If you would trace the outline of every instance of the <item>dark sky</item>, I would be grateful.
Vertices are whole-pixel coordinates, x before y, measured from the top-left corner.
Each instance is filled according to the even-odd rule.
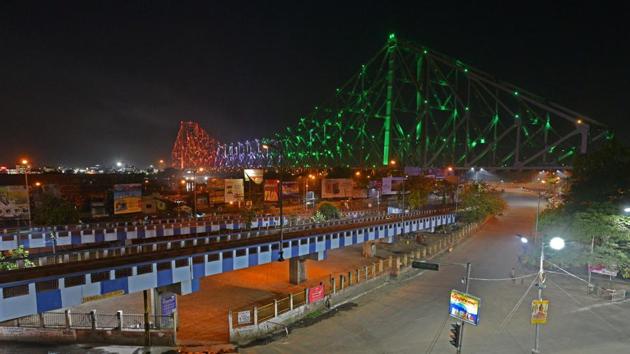
[[[617,128],[617,132],[629,139],[630,29],[627,9],[597,2],[515,2],[458,4],[454,1],[408,2],[378,1],[349,2],[211,1],[199,2],[177,1],[5,1],[0,2],[0,164],[13,164],[17,157],[27,154],[39,165],[110,164],[119,159],[144,166],[169,156],[180,120],[195,120],[222,141],[271,135],[328,97],[385,43],[388,32],[430,47]]]

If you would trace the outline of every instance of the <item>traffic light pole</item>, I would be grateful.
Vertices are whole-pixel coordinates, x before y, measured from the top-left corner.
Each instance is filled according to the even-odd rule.
[[[467,261],[466,266],[466,274],[465,287],[465,291],[466,295],[469,291],[469,287],[471,270],[471,263]],[[462,321],[460,329],[459,340],[458,346],[457,349],[457,354],[461,354],[462,348],[464,330],[464,326],[465,322]]]

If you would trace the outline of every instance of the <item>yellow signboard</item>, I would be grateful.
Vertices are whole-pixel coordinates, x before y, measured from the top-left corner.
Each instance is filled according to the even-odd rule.
[[[533,300],[531,307],[532,311],[531,312],[531,324],[546,324],[547,322],[548,314],[549,300]]]

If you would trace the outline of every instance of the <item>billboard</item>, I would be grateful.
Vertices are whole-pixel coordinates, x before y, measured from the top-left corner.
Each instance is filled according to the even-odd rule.
[[[277,202],[278,200],[278,186],[279,180],[266,180],[264,184],[264,201],[273,202]]]
[[[288,199],[296,199],[300,197],[300,193],[299,186],[298,182],[294,181],[288,181],[282,183],[282,190],[283,198]]]
[[[225,183],[223,179],[217,178],[212,178],[207,181],[207,186],[209,201],[210,204],[218,204],[225,203]]]
[[[474,325],[478,325],[479,319],[479,311],[480,299],[471,295],[455,290],[451,290],[449,306],[449,315],[455,318]]]
[[[392,195],[402,193],[404,177],[389,177],[384,177],[382,180],[382,195]]]
[[[125,214],[142,212],[142,184],[114,184],[114,214]]]
[[[240,201],[243,201],[244,197],[244,186],[243,179],[225,179],[225,195],[224,193],[226,203],[232,203]]]
[[[9,220],[28,219],[29,211],[29,207],[27,191],[25,186],[0,186],[0,219]]]
[[[323,199],[334,198],[348,198],[352,197],[353,193],[353,184],[351,179],[342,179],[344,178],[331,179],[323,178],[321,184],[321,196]]]
[[[616,277],[618,273],[616,270],[606,268],[604,265],[598,264],[596,265],[590,265],[588,266],[588,270],[593,273],[614,277]]]
[[[244,180],[247,181],[252,181],[256,184],[261,184],[263,181],[264,170],[262,169],[244,169]]]

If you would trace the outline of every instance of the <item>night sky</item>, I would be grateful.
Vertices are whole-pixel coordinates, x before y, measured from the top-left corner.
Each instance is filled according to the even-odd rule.
[[[5,1],[0,2],[0,164],[13,165],[18,157],[28,155],[38,165],[111,164],[118,159],[145,167],[161,158],[168,159],[180,120],[196,120],[211,134],[223,141],[269,136],[321,103],[384,45],[389,32],[437,50],[614,127],[617,134],[629,140],[630,32],[627,9],[589,1],[587,6],[571,2],[511,2],[495,3],[456,5],[454,1],[372,2],[335,2],[225,1],[188,2],[184,1]]]

